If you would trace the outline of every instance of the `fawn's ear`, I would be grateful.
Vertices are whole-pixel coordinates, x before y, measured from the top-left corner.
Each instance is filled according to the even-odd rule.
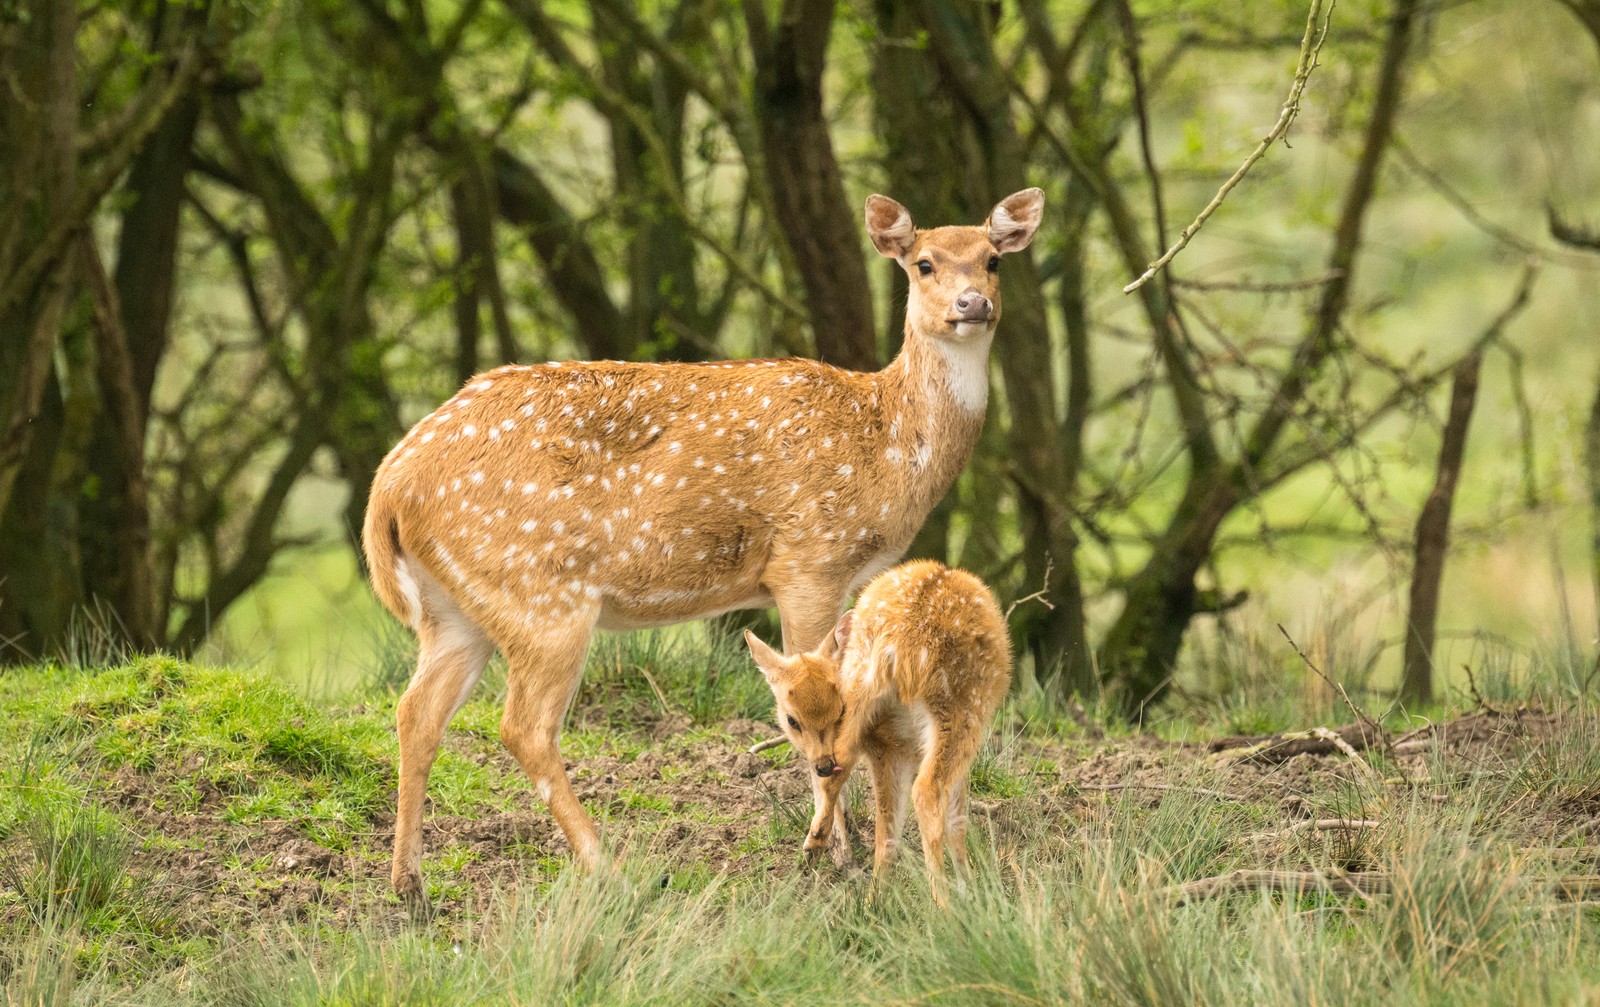
[[[875,194],[868,197],[865,207],[866,228],[874,245],[881,254],[889,258],[900,259],[909,254],[915,239],[915,230],[911,215],[900,203],[885,196]]]
[[[1022,190],[1007,197],[994,207],[985,225],[991,244],[1002,254],[1022,250],[1028,246],[1041,222],[1044,197],[1042,190],[1035,187]]]
[[[743,635],[756,664],[770,683],[774,683],[786,675],[789,669],[789,659],[775,651],[756,636],[750,630],[746,630]]]
[[[835,659],[842,655],[847,646],[853,623],[853,611],[846,611],[839,619],[828,636],[823,642],[820,652],[822,657],[826,659]]]

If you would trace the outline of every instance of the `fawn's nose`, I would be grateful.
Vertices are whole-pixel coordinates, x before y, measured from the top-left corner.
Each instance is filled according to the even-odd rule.
[[[993,302],[975,288],[969,287],[956,299],[953,305],[958,321],[988,321],[993,313]]]
[[[814,762],[814,769],[817,775],[825,778],[833,775],[837,772],[838,767],[834,759],[830,756],[826,756]]]

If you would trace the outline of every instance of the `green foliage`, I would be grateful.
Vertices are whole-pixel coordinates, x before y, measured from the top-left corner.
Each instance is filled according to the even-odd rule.
[[[599,637],[594,645],[578,700],[592,702],[601,695],[623,697],[640,706],[650,706],[663,713],[684,712],[697,724],[716,725],[733,718],[765,719],[772,709],[771,692],[736,635],[711,624]]]

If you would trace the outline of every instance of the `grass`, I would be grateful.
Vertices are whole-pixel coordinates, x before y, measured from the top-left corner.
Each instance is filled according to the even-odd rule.
[[[1596,872],[1595,827],[1600,814],[1600,710],[1554,660],[1496,677],[1494,704],[1540,703],[1560,730],[1401,762],[1369,752],[1370,774],[1336,756],[1256,771],[1173,741],[1337,722],[1340,709],[1303,682],[1248,677],[1231,703],[1194,702],[1140,734],[1102,721],[1100,741],[1035,695],[1012,702],[973,768],[973,876],[944,912],[931,904],[910,833],[906,863],[876,892],[859,875],[796,866],[810,798],[783,749],[767,752],[753,778],[732,771],[748,737],[726,733],[746,718],[770,717],[770,699],[731,641],[688,633],[611,639],[599,645],[564,740],[576,787],[617,849],[619,870],[591,877],[573,870],[527,783],[498,748],[495,682],[464,708],[431,777],[427,883],[443,914],[432,927],[410,927],[385,885],[394,768],[393,687],[378,677],[334,703],[314,704],[254,673],[145,657],[105,668],[34,667],[0,673],[0,986],[6,1002],[33,1004],[781,1004],[1333,1004],[1582,1002],[1600,995],[1600,912],[1562,897],[1554,879]],[[1238,870],[1383,872],[1391,893],[1366,899],[1315,886],[1293,894],[1250,889],[1179,904],[1172,887]],[[1286,833],[1296,821],[1337,817],[1377,820],[1374,830]],[[1388,711],[1393,725],[1460,712]],[[1088,792],[1083,780],[1133,783],[1126,791]]]

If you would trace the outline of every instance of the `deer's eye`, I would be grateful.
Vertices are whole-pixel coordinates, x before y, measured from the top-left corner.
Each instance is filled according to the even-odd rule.
[[[797,732],[802,732],[801,726],[794,717],[790,716],[786,718],[790,727]]]
[[[922,275],[930,275],[933,271],[933,264],[929,261],[925,259],[917,261],[917,267]]]
[[[989,272],[994,273],[998,271],[1000,264],[1000,257],[997,255],[990,257],[987,264],[987,269]]]

